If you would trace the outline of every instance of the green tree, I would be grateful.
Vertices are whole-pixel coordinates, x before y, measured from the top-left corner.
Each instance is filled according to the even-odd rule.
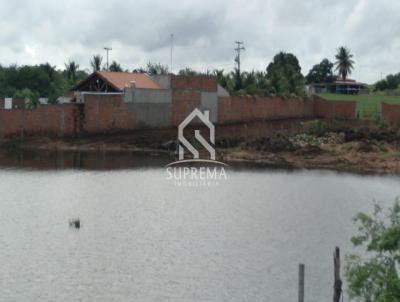
[[[120,64],[115,61],[113,61],[109,67],[109,71],[114,72],[122,72],[123,70]]]
[[[334,78],[333,73],[333,63],[332,63],[327,59],[323,59],[320,63],[313,66],[306,77],[306,81],[308,84],[315,83],[329,83],[333,82]]]
[[[78,69],[79,69],[79,65],[76,62],[72,61],[67,62],[69,63],[65,63],[65,69],[67,73],[67,77],[70,81],[75,82],[76,82]]]
[[[198,72],[189,67],[186,67],[186,68],[179,70],[178,74],[180,75],[193,76],[200,75],[202,74]]]
[[[304,83],[305,83],[303,75],[301,73],[301,68],[298,60],[296,56],[290,53],[281,52],[274,56],[273,61],[268,66],[266,70],[267,72],[266,78],[268,81],[269,90],[271,93],[282,94],[289,94],[304,95]]]
[[[355,255],[350,255],[346,257],[346,263],[345,272],[348,283],[348,290],[351,298],[357,298],[367,302],[391,302],[400,301],[400,281],[397,268],[400,264],[400,203],[397,199],[394,206],[390,208],[387,214],[383,211],[382,207],[376,204],[372,215],[360,213],[354,219],[358,226],[359,234],[353,237],[352,241],[355,246],[364,246],[367,252],[365,256]]]
[[[146,72],[151,75],[164,75],[168,74],[168,66],[163,65],[160,63],[153,63],[149,62],[147,65]]]
[[[36,108],[39,104],[39,96],[37,92],[34,92],[28,88],[24,88],[24,89],[18,91],[17,90],[13,96],[14,98],[23,99],[27,101],[26,106],[27,104],[27,108],[32,109]]]
[[[336,60],[335,64],[336,66],[335,71],[336,69],[343,80],[346,80],[348,75],[350,75],[353,69],[354,69],[354,65],[355,63],[353,59],[352,60],[353,56],[350,52],[350,50],[345,47],[342,46],[337,49],[337,53],[335,56]]]
[[[378,81],[375,85],[374,90],[377,91],[390,90],[398,88],[400,84],[400,73],[392,75],[393,74],[388,75],[385,79]]]
[[[103,58],[101,55],[98,54],[93,56],[91,62],[90,62],[93,72],[99,71],[101,70],[101,66]]]

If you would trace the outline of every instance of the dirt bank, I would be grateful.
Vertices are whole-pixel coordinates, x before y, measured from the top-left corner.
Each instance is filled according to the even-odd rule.
[[[254,125],[258,135],[236,136],[227,129],[223,130],[230,135],[217,136],[216,145],[219,159],[233,165],[247,165],[272,167],[329,169],[362,173],[385,173],[400,174],[400,132],[381,123],[359,124],[349,124],[341,122],[330,122],[318,121],[305,121],[295,127],[296,131],[288,131],[268,132],[260,131],[260,125]],[[166,129],[164,130],[151,130],[107,136],[99,136],[76,139],[68,139],[32,138],[3,144],[3,148],[13,148],[56,151],[92,151],[145,152],[152,155],[167,153],[174,153],[176,149],[176,129]],[[246,125],[246,135],[252,131],[251,126]]]

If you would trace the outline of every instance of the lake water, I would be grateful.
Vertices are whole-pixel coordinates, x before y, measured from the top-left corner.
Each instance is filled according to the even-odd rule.
[[[275,301],[297,301],[298,263],[306,263],[306,301],[331,301],[333,281],[332,254],[335,246],[341,246],[342,254],[354,252],[349,240],[356,230],[351,218],[359,211],[370,211],[373,200],[382,201],[386,205],[391,205],[396,197],[400,196],[399,177],[389,176],[363,176],[323,171],[290,171],[259,169],[229,169],[228,180],[215,187],[178,187],[166,179],[166,173],[163,167],[166,158],[146,158],[138,156],[92,154],[78,157],[69,155],[58,158],[47,157],[11,158],[1,160],[0,182],[0,301],[40,302],[61,301]],[[80,230],[70,229],[67,221],[78,216],[83,224]]]

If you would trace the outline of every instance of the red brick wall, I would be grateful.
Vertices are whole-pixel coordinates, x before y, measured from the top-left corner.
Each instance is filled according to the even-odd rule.
[[[343,119],[347,120],[356,118],[356,102],[350,101],[327,101],[320,97],[316,96],[313,97],[315,104],[315,117],[326,118],[330,118]]]
[[[197,107],[201,106],[201,92],[197,91],[187,90],[173,90],[172,93],[171,116],[171,125],[178,125]]]
[[[83,130],[87,133],[103,133],[121,130],[133,129],[135,125],[135,121],[134,114],[128,110],[128,106],[124,101],[122,95],[85,95],[84,115]]]
[[[32,110],[26,109],[4,110],[0,110],[0,137],[5,138],[36,135],[57,136],[74,136],[76,132],[75,116],[76,112],[74,104],[64,104],[62,105],[48,105],[40,106],[36,109]]]
[[[270,120],[294,118],[311,118],[316,117],[325,118],[352,119],[356,118],[356,102],[338,101],[334,102],[325,100],[319,97],[315,97],[311,100],[295,98],[285,99],[278,97],[245,96],[241,97],[230,96],[232,97],[220,97],[218,103],[218,119],[219,123],[223,123],[260,120]]]
[[[381,106],[381,111],[382,119],[386,120],[387,121],[391,124],[395,126],[400,126],[400,105],[396,105],[392,104],[382,103]]]
[[[171,78],[172,100],[171,101],[171,124],[175,126],[180,124],[195,107],[200,107],[201,103],[201,92],[217,92],[217,78],[210,76],[176,76],[172,75]]]
[[[217,91],[217,81],[216,77],[208,76],[179,76],[172,75],[171,78],[171,89],[197,90],[214,92]]]
[[[314,116],[314,102],[311,100],[305,100],[296,98],[290,99],[285,99],[277,97],[244,96],[243,96],[233,96],[229,97],[220,97],[218,101],[218,122],[223,123],[261,120],[272,120],[286,118],[306,118]]]

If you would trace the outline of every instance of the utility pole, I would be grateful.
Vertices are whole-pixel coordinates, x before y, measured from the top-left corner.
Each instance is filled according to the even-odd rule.
[[[240,75],[240,65],[241,67],[240,55],[241,51],[245,51],[245,48],[243,47],[244,43],[243,41],[235,41],[236,45],[237,43],[237,48],[235,48],[235,50],[237,54],[235,60],[236,64],[237,62],[238,68],[238,72]]]
[[[107,53],[106,58],[107,56],[106,68],[108,72],[109,70],[109,51],[113,50],[112,49],[111,47],[104,47],[105,51],[106,49],[106,55]]]
[[[173,44],[174,34],[171,34],[170,39],[170,44],[171,42],[170,48],[171,46],[170,53],[170,72],[172,75],[173,71]]]

